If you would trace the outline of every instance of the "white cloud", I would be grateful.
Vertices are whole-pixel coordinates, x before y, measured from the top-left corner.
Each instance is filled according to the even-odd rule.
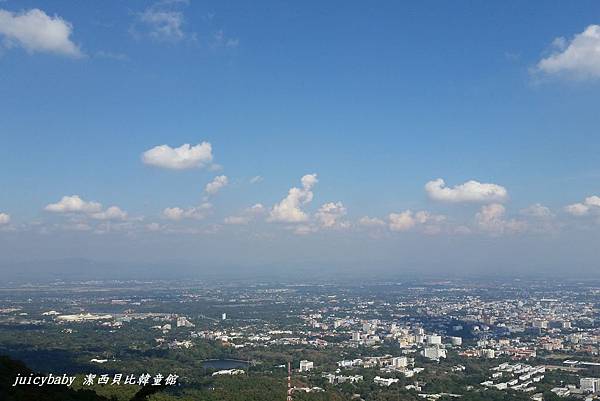
[[[547,219],[553,217],[554,215],[551,210],[547,207],[539,203],[536,203],[522,210],[521,213],[524,215],[541,219]]]
[[[91,217],[98,220],[127,220],[127,213],[116,206],[112,206],[101,212],[93,213],[92,212]]]
[[[163,216],[171,220],[179,220],[183,218],[184,216],[185,211],[182,209],[178,207],[174,207],[172,208],[165,208],[163,211]]]
[[[249,182],[252,184],[256,184],[262,182],[264,180],[262,176],[258,175],[253,177],[252,177]]]
[[[159,223],[153,222],[151,223],[150,223],[145,226],[146,230],[153,232],[157,232],[162,230],[163,228]]]
[[[128,214],[120,208],[116,206],[111,206],[104,210],[101,203],[93,201],[85,201],[78,195],[73,195],[69,196],[63,196],[60,201],[47,205],[44,209],[49,212],[55,213],[66,214],[70,220],[69,224],[63,226],[64,229],[83,231],[91,228],[86,220],[89,218],[109,222],[124,221],[128,220]]]
[[[247,209],[248,212],[255,215],[264,213],[265,212],[265,208],[262,204],[258,203],[254,205]]]
[[[388,217],[389,221],[389,228],[393,231],[406,231],[414,227],[416,224],[412,211],[408,210],[400,213],[390,213]]]
[[[554,40],[553,44],[554,50],[551,55],[540,60],[536,66],[538,71],[549,75],[566,76],[578,79],[596,79],[600,78],[600,25],[590,25],[582,32],[574,36],[571,41],[561,37]]]
[[[201,206],[184,209],[178,207],[168,208],[163,209],[163,216],[168,219],[172,220],[193,219],[197,219],[197,220],[205,218],[212,209],[212,204],[208,203],[204,203],[200,205]]]
[[[177,41],[182,39],[184,35],[182,28],[183,22],[184,21],[182,13],[177,11],[163,11],[148,9],[141,14],[140,19],[150,27],[150,35],[156,39],[163,40]]]
[[[570,214],[576,216],[581,216],[586,215],[591,212],[600,212],[600,197],[595,195],[585,198],[583,202],[579,203],[572,204],[565,207],[565,211]]]
[[[322,228],[333,228],[337,227],[342,228],[349,226],[347,222],[342,222],[341,219],[346,215],[347,211],[342,202],[330,202],[322,205],[318,210],[315,215],[318,223]]]
[[[213,158],[211,144],[207,142],[203,142],[194,146],[186,144],[176,148],[172,148],[167,145],[160,145],[146,151],[142,154],[142,159],[145,164],[171,169],[186,169],[198,167],[203,167],[212,162]]]
[[[600,197],[595,195],[593,196],[587,197],[584,201],[585,204],[591,207],[600,207]]]
[[[57,213],[97,213],[101,211],[102,207],[100,203],[92,201],[88,202],[83,200],[80,196],[76,195],[72,195],[70,196],[63,196],[59,202],[51,204],[48,204],[45,208],[46,211]]]
[[[0,213],[0,225],[5,225],[9,223],[10,223],[11,217],[9,214],[5,213]]]
[[[427,233],[433,234],[441,231],[439,224],[445,221],[446,217],[442,215],[436,215],[426,211],[421,211],[414,213],[410,210],[407,210],[400,213],[390,213],[388,216],[390,230],[395,231],[407,231],[418,226],[420,226]]]
[[[425,224],[440,223],[446,220],[446,217],[442,215],[438,215],[425,211],[420,211],[416,213],[415,214],[415,220],[420,224]]]
[[[263,205],[258,203],[246,209],[245,209],[242,215],[236,216],[229,216],[224,219],[224,223],[230,225],[245,225],[249,223],[256,218],[264,213],[265,213],[265,209]]]
[[[188,1],[158,1],[139,14],[136,23],[132,28],[132,33],[137,36],[146,35],[158,41],[167,42],[176,42],[180,41],[186,37],[186,33],[184,30],[185,18],[182,10],[178,6],[183,5],[187,5]]]
[[[589,211],[589,207],[584,204],[580,203],[579,203],[568,205],[565,207],[565,211],[570,214],[576,216],[581,216],[586,215]]]
[[[302,188],[293,187],[289,191],[287,196],[282,201],[272,207],[268,221],[294,223],[303,222],[308,220],[308,215],[301,208],[301,206],[312,201],[313,197],[312,187],[318,182],[316,174],[309,174],[302,177]]]
[[[446,187],[443,179],[440,178],[426,183],[425,189],[431,199],[447,202],[497,202],[504,201],[508,195],[506,189],[500,185],[489,183],[481,183],[477,181],[471,180],[452,188]]]
[[[362,226],[369,227],[380,227],[385,226],[385,222],[383,220],[374,217],[372,218],[368,216],[364,216],[359,219],[358,224]]]
[[[512,219],[509,220],[505,219],[506,210],[504,206],[495,202],[494,204],[484,205],[476,215],[476,219],[477,225],[483,230],[495,234],[499,234],[523,231],[526,227],[526,223],[518,220]]]
[[[70,37],[73,29],[71,24],[58,16],[50,16],[40,9],[33,9],[19,13],[13,13],[6,10],[0,9],[0,35],[4,40],[4,45],[9,47],[20,46],[30,53],[41,52],[52,53],[76,58],[83,57],[83,54],[77,45],[73,43]]]
[[[212,182],[208,183],[205,188],[205,192],[211,195],[213,195],[217,193],[222,188],[228,185],[228,177],[224,175],[220,175],[215,177]]]

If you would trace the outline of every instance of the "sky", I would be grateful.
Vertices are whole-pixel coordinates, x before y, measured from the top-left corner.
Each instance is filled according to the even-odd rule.
[[[600,3],[586,0],[573,5],[558,1],[447,2],[437,1],[330,2],[98,1],[0,1],[0,267],[9,272],[15,263],[55,261],[81,259],[131,265],[156,265],[185,264],[199,274],[216,270],[284,272],[304,268],[363,274],[425,272],[432,274],[599,274],[600,202]]]

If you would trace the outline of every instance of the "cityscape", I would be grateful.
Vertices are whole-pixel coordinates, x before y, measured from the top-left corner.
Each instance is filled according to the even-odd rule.
[[[350,284],[317,284],[303,283],[167,281],[58,282],[0,288],[0,352],[24,363],[34,371],[73,377],[69,389],[93,391],[98,400],[128,400],[143,388],[155,388],[147,400],[284,400],[287,394],[288,363],[290,380],[289,393],[294,400],[570,400],[591,400],[600,398],[600,341],[599,306],[600,282],[592,281],[511,280],[415,280],[394,282]]]

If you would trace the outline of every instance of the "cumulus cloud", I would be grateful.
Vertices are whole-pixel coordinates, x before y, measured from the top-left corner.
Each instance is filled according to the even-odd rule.
[[[504,206],[497,203],[482,206],[481,210],[476,215],[476,224],[483,230],[493,234],[497,234],[512,233],[522,231],[526,228],[526,223],[518,220],[505,218],[506,210]]]
[[[589,211],[590,208],[586,205],[581,203],[578,203],[574,204],[568,205],[565,207],[565,211],[570,214],[574,216],[581,216],[586,215]]]
[[[89,202],[82,199],[77,195],[73,195],[69,196],[63,196],[59,202],[51,204],[48,204],[45,208],[46,211],[57,213],[97,213],[101,211],[102,207],[101,203],[90,201]]]
[[[185,211],[182,209],[178,207],[174,207],[172,208],[165,208],[163,211],[163,216],[171,220],[179,220],[183,218],[184,216]]]
[[[342,221],[343,217],[348,213],[344,205],[340,202],[330,202],[322,205],[318,210],[315,215],[317,222],[321,228],[343,228],[347,227],[350,223]]]
[[[3,44],[8,47],[20,46],[30,53],[50,53],[77,58],[83,57],[83,54],[77,45],[71,40],[71,36],[73,28],[71,24],[58,16],[50,16],[40,9],[33,9],[19,13],[13,13],[6,10],[0,9],[0,35],[3,39]]]
[[[408,210],[398,213],[390,213],[388,216],[390,230],[395,231],[407,231],[418,226],[422,226],[424,232],[433,234],[441,231],[439,224],[445,221],[446,217],[442,215],[438,215],[425,211],[421,211],[414,213],[410,210]]]
[[[547,207],[539,203],[536,203],[522,210],[521,212],[523,215],[532,217],[540,219],[545,219],[552,218],[554,215],[551,210]]]
[[[93,213],[92,212],[91,217],[98,220],[127,220],[127,213],[116,206],[112,206],[101,212]]]
[[[154,222],[147,224],[145,227],[146,230],[152,232],[157,232],[162,230],[164,228],[159,223]]]
[[[500,202],[506,200],[508,194],[506,189],[499,185],[491,183],[481,183],[477,181],[471,180],[459,185],[452,187],[446,187],[443,179],[440,178],[426,183],[425,189],[429,197],[434,200],[448,202]]]
[[[302,210],[302,206],[312,201],[313,197],[312,187],[318,182],[316,174],[310,174],[303,176],[301,180],[302,186],[301,188],[294,187],[289,190],[288,195],[271,209],[269,221],[276,222],[296,223],[308,221],[308,214]]]
[[[219,175],[221,176],[216,176],[211,182],[207,184],[205,188],[205,192],[210,195],[213,195],[220,191],[219,190],[228,185],[228,177],[224,175]]]
[[[381,227],[386,225],[386,223],[381,219],[373,217],[366,216],[362,216],[358,221],[359,226],[370,227]]]
[[[212,151],[212,145],[208,142],[203,142],[194,146],[188,144],[184,144],[177,148],[173,148],[167,145],[160,145],[146,151],[142,155],[142,161],[146,164],[163,168],[180,170],[206,166],[212,162],[213,158]]]
[[[583,202],[573,204],[565,206],[565,211],[570,214],[574,216],[582,216],[586,215],[591,212],[600,212],[600,197],[595,195],[585,198]]]
[[[406,231],[414,227],[416,224],[412,211],[408,210],[400,213],[390,213],[388,217],[389,221],[389,228],[393,231]]]
[[[243,214],[236,216],[229,216],[224,219],[224,223],[230,225],[245,225],[249,223],[257,217],[265,213],[265,208],[262,204],[258,203],[244,210]]]
[[[600,197],[595,195],[593,196],[587,197],[584,201],[584,202],[587,206],[594,207],[600,207]]]
[[[438,215],[425,211],[420,211],[416,213],[415,212],[415,217],[416,221],[420,224],[435,223],[440,223],[444,221],[445,221],[446,217],[442,215]]]
[[[179,208],[180,207],[165,208],[162,213],[164,217],[170,220],[195,219],[199,220],[205,218],[212,209],[212,204],[208,203],[203,203],[197,207],[193,207],[185,209]]]
[[[108,221],[124,221],[128,219],[128,213],[116,206],[112,206],[104,209],[101,203],[93,201],[85,201],[78,195],[72,195],[70,196],[63,196],[60,201],[47,205],[44,209],[49,212],[69,215],[73,221],[69,229],[75,229],[82,231],[82,227],[87,226],[85,219],[90,218],[97,220]]]
[[[11,217],[9,214],[5,213],[0,213],[0,225],[5,225],[10,223]]]
[[[574,36],[570,41],[562,37],[556,38],[553,43],[553,51],[549,56],[540,60],[536,67],[538,71],[549,75],[566,76],[577,79],[596,79],[600,78],[600,25],[590,25],[582,32]]]
[[[248,212],[254,215],[258,215],[263,213],[265,212],[265,208],[262,204],[258,203],[254,205],[247,209]]]

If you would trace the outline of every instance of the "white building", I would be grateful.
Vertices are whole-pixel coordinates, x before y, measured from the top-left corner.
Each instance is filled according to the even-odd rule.
[[[437,335],[427,335],[426,340],[428,344],[433,345],[441,345],[442,341],[442,340],[441,336]]]
[[[481,356],[490,359],[492,359],[496,357],[494,349],[484,349],[482,350],[481,351]]]
[[[400,380],[399,379],[393,378],[384,378],[377,376],[373,380],[375,384],[387,386],[389,387],[392,384],[396,383]]]
[[[427,347],[422,351],[422,355],[427,358],[429,359],[436,360],[447,357],[445,348],[435,347]]]
[[[392,365],[396,368],[400,368],[407,367],[408,365],[408,358],[404,356],[400,356],[402,357],[396,357],[392,358]]]
[[[311,361],[306,360],[302,360],[301,359],[299,368],[300,372],[307,372],[313,369],[314,367],[314,363]]]
[[[600,392],[600,378],[580,378],[580,387],[583,392],[593,393]]]
[[[176,322],[177,327],[194,327],[194,324],[189,321],[188,321],[186,317],[178,317],[177,320],[177,324]]]
[[[459,346],[462,345],[462,338],[460,337],[450,337],[451,343],[451,344],[455,346]]]

